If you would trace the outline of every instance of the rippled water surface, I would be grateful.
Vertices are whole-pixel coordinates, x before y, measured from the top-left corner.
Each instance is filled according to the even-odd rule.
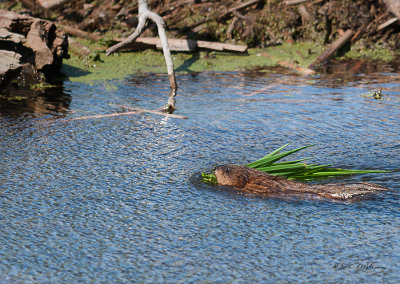
[[[72,119],[87,116],[108,114],[128,111],[123,106],[155,109],[165,104],[169,87],[166,75],[136,75],[124,80],[87,85],[69,82],[64,82],[63,101],[54,103],[56,112],[52,114],[27,113],[3,110],[0,119],[0,281],[53,282],[75,283],[80,282],[265,282],[291,283],[295,282],[400,283],[400,214],[399,209],[400,165],[400,75],[395,73],[361,74],[339,78],[335,76],[303,77],[291,74],[249,73],[207,73],[178,76],[179,90],[176,113],[189,119],[170,118],[149,113],[77,120]],[[393,170],[388,174],[369,174],[329,180],[353,182],[361,180],[377,183],[392,189],[367,200],[350,204],[327,201],[267,199],[239,195],[228,189],[201,184],[199,177],[201,171],[209,171],[216,165],[228,163],[245,164],[290,141],[292,148],[310,144],[317,144],[299,156],[304,157],[314,156],[314,162],[349,168]],[[366,95],[382,88],[383,100],[376,100]],[[46,107],[53,104],[43,99],[33,103]]]

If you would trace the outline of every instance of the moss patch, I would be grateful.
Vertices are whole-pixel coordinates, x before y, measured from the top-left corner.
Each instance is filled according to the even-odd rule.
[[[376,49],[371,49],[362,48],[358,49],[353,49],[346,53],[344,57],[345,58],[355,59],[359,58],[370,59],[385,61],[390,61],[394,59],[395,58],[395,54],[391,51],[387,49],[382,48]]]
[[[181,52],[172,54],[175,72],[180,73],[215,71],[226,72],[240,70],[253,69],[258,67],[271,66],[277,65],[279,61],[291,62],[300,67],[307,67],[321,54],[326,47],[321,44],[309,42],[300,42],[302,43],[288,44],[286,43],[281,45],[262,49],[249,49],[248,54],[238,54],[225,52],[203,51],[192,53],[187,53]],[[121,79],[131,74],[140,73],[166,73],[166,68],[164,58],[162,51],[154,50],[149,50],[137,52],[125,52],[117,53],[107,57],[104,52],[106,48],[98,43],[92,44],[86,41],[82,43],[89,47],[91,51],[89,55],[79,55],[77,50],[71,49],[71,58],[64,61],[62,71],[70,81],[89,83],[100,80]],[[370,50],[355,46],[341,58],[348,58],[377,59],[383,61],[389,61],[395,59],[395,53],[386,49],[378,49]]]

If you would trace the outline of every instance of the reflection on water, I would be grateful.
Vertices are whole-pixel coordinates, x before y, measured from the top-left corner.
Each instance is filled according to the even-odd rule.
[[[57,116],[59,116],[68,111],[71,100],[70,94],[66,94],[62,85],[42,90],[19,90],[11,92],[3,92],[0,96],[0,114],[5,115],[25,115],[30,114],[34,116],[40,116],[44,114],[51,114]]]
[[[60,118],[45,116],[15,116],[3,111],[0,121],[0,242],[0,272],[2,281],[23,282],[263,282],[298,282],[399,283],[400,242],[399,199],[400,179],[399,164],[400,142],[400,85],[398,72],[346,75],[348,79],[333,76],[303,77],[274,70],[253,72],[206,73],[177,76],[180,87],[176,114],[188,116],[188,120],[163,117],[151,113],[82,120],[68,120],[77,117],[123,112],[121,105],[151,109],[155,109],[165,104],[170,89],[166,75],[135,75],[125,80],[89,85],[65,82],[67,112]],[[208,186],[200,182],[199,173],[224,163],[245,163],[259,157],[291,140],[293,148],[309,144],[317,144],[303,155],[314,157],[315,163],[331,163],[339,167],[367,169],[390,169],[392,173],[364,175],[333,179],[328,181],[368,181],[380,184],[391,189],[368,200],[354,204],[302,200],[294,201],[247,197],[221,187]],[[365,95],[381,88],[384,95],[381,101]],[[54,101],[46,96],[47,103]]]

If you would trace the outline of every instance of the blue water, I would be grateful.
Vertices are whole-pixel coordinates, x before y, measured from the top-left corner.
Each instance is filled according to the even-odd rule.
[[[176,114],[188,116],[188,120],[171,118],[149,113],[77,120],[70,119],[127,111],[121,105],[155,110],[166,103],[169,89],[166,75],[136,75],[121,81],[102,82],[91,85],[69,82],[64,82],[63,97],[69,97],[62,110],[48,111],[4,112],[0,119],[0,282],[84,283],[89,282],[202,283],[291,283],[296,282],[345,283],[400,283],[400,171],[400,74],[390,73],[349,75],[344,79],[333,76],[303,77],[292,74],[270,73],[207,73],[178,76],[179,89]],[[315,157],[312,161],[346,168],[392,170],[389,174],[370,174],[328,180],[332,182],[370,181],[392,189],[358,203],[343,203],[328,201],[268,199],[240,195],[227,188],[205,185],[200,180],[200,172],[212,170],[214,166],[229,163],[245,164],[290,141],[290,148],[317,144],[297,157]],[[376,100],[366,95],[382,88],[383,100]]]

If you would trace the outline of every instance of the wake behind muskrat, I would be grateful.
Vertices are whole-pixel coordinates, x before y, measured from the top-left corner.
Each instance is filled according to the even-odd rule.
[[[237,165],[225,165],[216,167],[215,174],[219,185],[224,185],[231,186],[242,192],[263,196],[303,195],[311,195],[324,198],[339,200],[347,200],[364,198],[375,192],[388,190],[388,189],[378,185],[370,183],[362,182],[348,184],[340,183],[318,185],[314,184],[307,184],[289,180],[283,177],[269,174],[255,169]]]

